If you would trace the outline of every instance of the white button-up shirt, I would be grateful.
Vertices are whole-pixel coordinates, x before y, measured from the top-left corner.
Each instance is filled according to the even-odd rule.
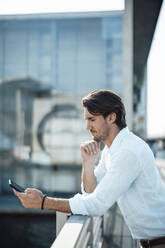
[[[141,139],[135,135],[126,128],[122,129],[115,138],[110,148],[105,147],[102,153],[101,159],[95,170],[97,185],[93,193],[89,193],[77,194],[69,200],[70,207],[73,214],[78,214],[95,216],[102,215],[117,201],[119,207],[129,228],[134,239],[151,239],[155,237],[165,236],[165,188],[160,178],[160,176],[155,164],[155,160],[152,152],[147,144]]]

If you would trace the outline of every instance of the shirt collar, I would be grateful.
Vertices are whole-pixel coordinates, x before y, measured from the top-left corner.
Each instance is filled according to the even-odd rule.
[[[118,150],[120,144],[126,135],[128,135],[130,132],[128,127],[123,128],[119,133],[118,133],[113,141],[111,146],[110,146],[109,150],[111,154],[115,152],[117,150]]]

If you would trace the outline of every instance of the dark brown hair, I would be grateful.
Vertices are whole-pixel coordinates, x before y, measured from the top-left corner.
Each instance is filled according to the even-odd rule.
[[[111,113],[116,113],[116,120],[115,122],[117,126],[121,129],[127,126],[126,123],[125,116],[126,116],[124,104],[122,102],[121,98],[114,92],[110,90],[95,90],[88,95],[83,98],[82,101],[83,106],[92,114],[95,115],[103,115],[104,119],[105,118]]]

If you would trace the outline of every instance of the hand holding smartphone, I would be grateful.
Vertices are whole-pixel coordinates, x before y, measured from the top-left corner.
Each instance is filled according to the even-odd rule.
[[[9,179],[9,183],[10,187],[21,193],[23,193],[25,189],[20,186],[13,181],[14,180]]]

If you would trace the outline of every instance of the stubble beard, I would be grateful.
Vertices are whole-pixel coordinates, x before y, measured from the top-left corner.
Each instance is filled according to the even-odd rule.
[[[102,141],[103,142],[106,140],[109,135],[110,128],[107,126],[106,125],[103,131],[103,132],[104,133],[99,136],[98,137],[93,135],[93,139],[97,142],[98,142],[98,143]]]
[[[101,140],[101,137],[93,137],[93,138],[97,143],[101,142],[102,138]]]

